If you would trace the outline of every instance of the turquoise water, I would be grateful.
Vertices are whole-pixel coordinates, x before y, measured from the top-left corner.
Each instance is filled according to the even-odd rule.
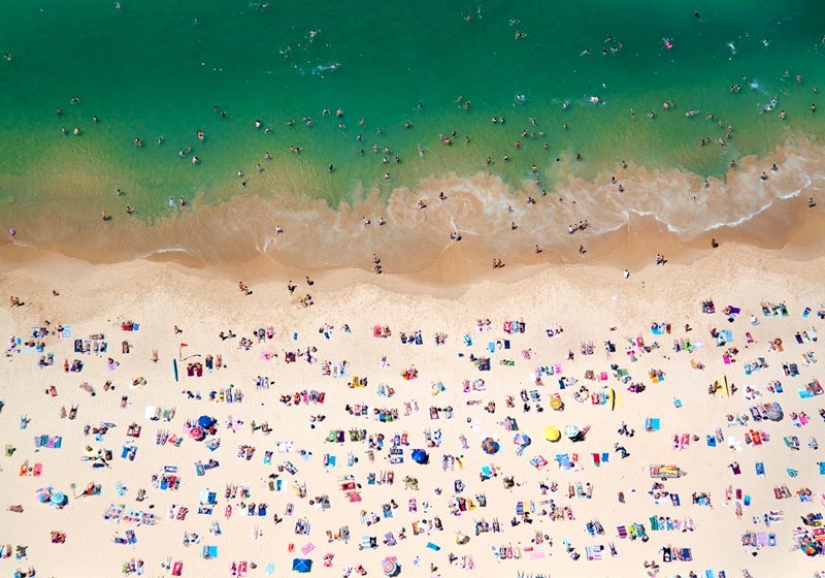
[[[17,225],[33,215],[58,215],[65,226],[86,227],[71,214],[106,207],[117,214],[126,203],[138,208],[137,218],[152,221],[167,214],[169,196],[211,205],[252,193],[271,200],[320,199],[332,207],[361,198],[374,188],[386,199],[397,186],[415,189],[423,177],[491,171],[517,190],[539,176],[539,188],[552,189],[562,167],[588,180],[624,161],[652,169],[677,168],[703,175],[723,176],[731,159],[768,152],[796,135],[820,144],[825,112],[811,114],[809,106],[822,100],[815,87],[825,87],[825,45],[820,40],[825,5],[806,1],[653,2],[493,3],[433,0],[422,4],[365,0],[273,2],[267,7],[244,1],[206,0],[190,3],[78,0],[7,5],[0,27],[0,51],[12,57],[0,62],[0,199],[6,208],[3,226]],[[706,118],[709,114],[735,128],[724,148],[715,143],[727,133]],[[451,147],[439,139],[452,131],[458,133]],[[556,163],[582,154],[582,163]],[[115,187],[127,191],[123,199],[113,199]],[[662,110],[664,101],[675,102],[675,111]],[[776,97],[776,110],[760,113]],[[697,146],[704,136],[713,144]]]

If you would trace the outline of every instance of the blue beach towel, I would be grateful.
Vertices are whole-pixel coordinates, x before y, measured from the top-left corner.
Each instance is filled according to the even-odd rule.
[[[645,424],[645,429],[648,431],[660,431],[660,418],[647,418]]]

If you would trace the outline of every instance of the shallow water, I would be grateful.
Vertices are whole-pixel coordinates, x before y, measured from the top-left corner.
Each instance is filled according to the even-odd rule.
[[[414,248],[416,235],[446,235],[453,226],[482,234],[507,228],[516,219],[536,243],[547,244],[570,222],[588,219],[596,232],[617,228],[633,215],[653,215],[684,236],[746,219],[780,197],[819,190],[817,169],[825,123],[808,108],[818,102],[825,50],[818,29],[825,7],[802,0],[712,3],[605,2],[505,6],[437,1],[422,5],[353,1],[260,5],[212,0],[176,5],[156,1],[105,3],[80,0],[69,5],[12,5],[0,26],[0,49],[12,59],[0,61],[0,222],[19,231],[16,242],[123,257],[181,248],[209,260],[231,248],[239,256],[297,243],[272,236],[277,222],[305,228],[307,217],[319,225],[299,240],[333,248],[353,235],[360,217],[348,205],[363,203],[373,219],[383,212]],[[753,182],[754,165],[747,178],[728,175],[728,162],[750,155],[765,156],[790,142],[794,161],[767,183]],[[446,188],[474,201],[420,225],[414,200]],[[523,206],[525,194],[542,195],[578,203],[532,217]],[[616,174],[626,192],[618,196],[609,180],[625,160],[632,175]],[[109,231],[102,229],[101,209],[115,216]],[[169,207],[168,198],[188,200],[185,211]],[[138,209],[127,223],[126,204]],[[455,130],[452,146],[441,141]],[[707,175],[715,185],[699,187]]]

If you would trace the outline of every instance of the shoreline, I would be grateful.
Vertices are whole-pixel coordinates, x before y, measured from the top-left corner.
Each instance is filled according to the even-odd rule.
[[[638,219],[635,223],[604,235],[585,237],[570,236],[587,244],[587,252],[581,256],[571,245],[558,251],[543,248],[539,255],[527,247],[505,256],[504,268],[497,270],[490,267],[490,247],[471,238],[448,244],[430,261],[390,248],[381,250],[383,274],[377,275],[369,270],[369,260],[364,258],[364,263],[350,262],[345,266],[326,267],[315,264],[303,268],[293,259],[278,260],[279,255],[263,254],[244,262],[207,264],[182,251],[161,252],[141,258],[110,262],[90,262],[81,258],[36,248],[8,244],[0,246],[0,271],[11,272],[32,262],[75,264],[82,268],[102,268],[144,263],[171,267],[184,274],[203,278],[230,279],[237,277],[257,282],[284,282],[288,279],[322,278],[341,288],[353,283],[373,285],[401,292],[458,295],[480,282],[511,283],[530,278],[549,270],[567,272],[582,268],[597,268],[613,271],[618,277],[626,267],[633,275],[648,268],[657,253],[665,255],[670,264],[689,266],[727,248],[771,255],[798,262],[814,260],[825,254],[825,238],[819,233],[825,226],[825,219],[819,206],[810,209],[802,198],[779,200],[774,211],[762,214],[742,225],[702,233],[685,242],[652,217]],[[711,248],[712,238],[721,246],[716,249]]]
[[[703,187],[701,177],[676,170],[665,173],[634,167],[619,169],[616,183],[604,174],[591,184],[571,175],[546,195],[527,189],[513,192],[495,176],[480,174],[470,178],[449,177],[423,180],[418,191],[397,190],[385,204],[376,193],[357,204],[331,209],[322,202],[297,199],[265,199],[252,191],[220,205],[203,205],[196,199],[173,216],[150,221],[116,215],[113,222],[79,223],[77,212],[50,213],[48,209],[34,222],[17,227],[13,204],[0,226],[17,231],[15,237],[4,236],[0,249],[19,244],[64,254],[92,263],[110,263],[135,259],[179,263],[187,267],[262,266],[274,276],[338,269],[371,269],[371,254],[379,255],[386,273],[443,279],[452,284],[481,278],[491,259],[500,258],[508,265],[612,262],[621,268],[637,266],[655,253],[673,254],[687,248],[709,247],[711,237],[722,243],[739,242],[770,249],[793,245],[815,254],[818,248],[801,248],[821,243],[810,221],[824,222],[825,178],[817,174],[815,159],[825,152],[805,141],[798,145],[787,144],[765,159],[745,158],[722,182],[710,178]],[[646,256],[637,254],[633,248],[644,236],[653,250]],[[567,225],[588,221],[588,229],[568,235]],[[448,261],[465,273],[449,275],[440,261]],[[463,236],[459,243],[448,238],[456,230]],[[716,225],[728,219],[736,225]],[[580,245],[586,249],[584,256],[577,253]],[[817,206],[806,207],[810,197]],[[447,191],[442,201],[437,191]],[[775,163],[778,171],[767,170]],[[420,199],[427,208],[416,206]],[[615,188],[624,185],[622,194]]]

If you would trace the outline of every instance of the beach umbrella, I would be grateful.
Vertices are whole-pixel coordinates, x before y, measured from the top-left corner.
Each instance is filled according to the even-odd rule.
[[[310,573],[312,566],[312,559],[306,559],[294,558],[292,566],[292,570],[299,573]]]
[[[57,506],[65,506],[68,502],[68,497],[64,493],[60,492],[54,492],[51,497],[51,504]]]
[[[485,453],[489,454],[493,454],[497,453],[500,449],[499,443],[495,441],[492,437],[488,437],[482,442],[481,447]]]
[[[574,425],[566,425],[563,431],[564,435],[571,438],[576,436],[580,431],[578,427]]]
[[[194,427],[189,432],[191,437],[197,441],[203,440],[206,436],[205,431],[200,427]]]
[[[213,424],[215,420],[209,416],[203,415],[198,418],[198,425],[202,428],[209,428]]]
[[[382,564],[382,569],[385,575],[389,577],[394,577],[400,575],[400,566],[397,561],[396,557],[388,557],[383,559]]]
[[[813,541],[809,540],[800,545],[803,552],[807,555],[812,557],[818,555],[818,549],[816,545]]]
[[[526,434],[519,433],[514,436],[514,443],[521,445],[526,447],[530,445],[532,441],[530,437]]]
[[[559,429],[553,426],[547,426],[544,431],[544,436],[547,441],[553,442],[557,442],[561,437],[561,433]]]
[[[429,459],[429,455],[425,450],[421,449],[414,449],[411,455],[412,460],[418,464],[424,465],[428,463]]]
[[[51,500],[52,496],[51,487],[45,488],[40,488],[37,492],[36,496],[38,501],[42,503],[46,503]]]
[[[769,419],[773,421],[780,421],[783,416],[783,412],[781,406],[775,402],[770,404],[766,404],[767,406],[766,410],[766,414]]]

